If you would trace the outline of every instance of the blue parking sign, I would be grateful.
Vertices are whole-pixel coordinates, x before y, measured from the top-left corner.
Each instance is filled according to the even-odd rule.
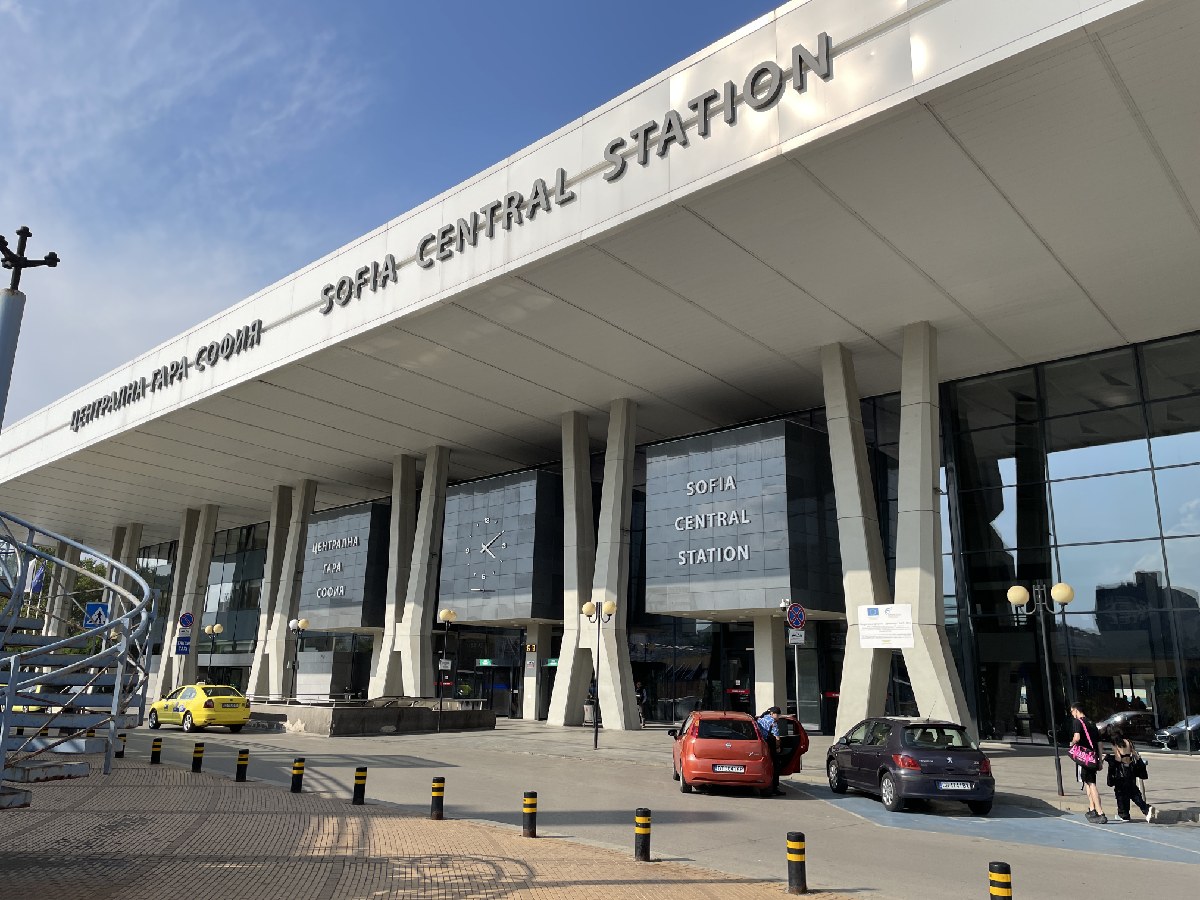
[[[179,637],[176,640],[175,655],[185,656],[190,654],[190,650],[191,636]]]
[[[88,602],[85,606],[85,612],[83,626],[88,629],[92,628],[101,627],[107,624],[109,620],[109,607],[107,603],[101,602]]]

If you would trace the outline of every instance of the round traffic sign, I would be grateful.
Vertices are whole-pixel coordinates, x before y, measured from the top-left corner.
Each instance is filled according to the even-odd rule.
[[[804,628],[806,620],[806,612],[803,606],[798,603],[792,603],[787,607],[786,617],[789,627],[796,629]]]
[[[186,628],[191,628],[194,624],[194,615],[190,612],[185,612],[179,616],[179,626]]]

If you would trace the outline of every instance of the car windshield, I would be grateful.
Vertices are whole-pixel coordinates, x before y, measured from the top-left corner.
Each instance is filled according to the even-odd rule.
[[[972,741],[963,728],[957,726],[935,725],[911,725],[903,728],[902,746],[918,749],[978,749],[976,744]]]
[[[698,737],[702,739],[733,740],[757,740],[758,736],[756,728],[752,722],[744,720],[700,720]]]
[[[213,686],[203,688],[206,695],[212,697],[243,697],[236,689],[231,687],[219,686]]]

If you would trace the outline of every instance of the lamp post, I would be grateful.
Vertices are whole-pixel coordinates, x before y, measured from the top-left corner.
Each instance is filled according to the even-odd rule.
[[[599,662],[601,646],[601,625],[610,621],[617,611],[617,604],[611,600],[607,600],[599,607],[591,600],[581,606],[581,613],[596,625],[596,651],[594,659],[594,682],[596,686],[595,704],[593,708],[593,727],[594,735],[593,749],[598,749],[599,715]],[[616,702],[621,702],[621,698],[617,697]]]
[[[0,234],[0,267],[12,270],[9,288],[0,290],[0,424],[3,420],[24,310],[25,294],[19,290],[22,270],[41,266],[56,267],[60,259],[53,251],[40,260],[33,260],[25,256],[28,239],[33,235],[28,227],[22,226],[15,231],[18,238],[15,252],[9,248],[7,239]]]
[[[1059,583],[1050,588],[1050,599],[1046,595],[1046,582],[1039,580],[1032,583],[1033,592],[1020,585],[1014,585],[1007,591],[1007,598],[1015,613],[1023,612],[1027,615],[1036,610],[1041,634],[1044,668],[1043,672],[1050,742],[1053,746],[1057,782],[1058,796],[1065,796],[1060,755],[1055,726],[1056,715],[1053,694],[1049,643],[1045,615],[1047,611],[1054,612],[1050,608],[1051,599],[1060,605],[1065,614],[1065,608],[1074,598],[1074,590],[1069,584]]]
[[[457,613],[452,609],[443,609],[438,612],[438,619],[443,623],[445,627],[437,675],[438,691],[438,705],[437,732],[441,733],[442,723],[443,697],[443,685],[444,673],[449,670],[450,665],[446,658],[446,652],[451,624],[457,619]]]
[[[296,637],[296,655],[293,664],[293,695],[298,698],[297,690],[298,688],[298,673],[300,648],[304,633],[309,628],[309,621],[306,617],[297,619],[291,619],[288,624],[289,631]]]
[[[204,626],[204,633],[210,637],[210,646],[206,677],[211,682],[212,673],[211,672],[212,656],[214,651],[216,635],[223,633],[224,627],[219,623]]]

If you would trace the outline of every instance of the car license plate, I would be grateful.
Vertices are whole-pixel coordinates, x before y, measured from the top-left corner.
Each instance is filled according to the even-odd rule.
[[[973,790],[975,786],[974,783],[962,781],[943,781],[939,783],[939,788],[943,790]]]
[[[238,708],[242,705],[238,703],[222,703],[223,708]]]
[[[713,772],[740,773],[745,773],[745,765],[713,764]]]

